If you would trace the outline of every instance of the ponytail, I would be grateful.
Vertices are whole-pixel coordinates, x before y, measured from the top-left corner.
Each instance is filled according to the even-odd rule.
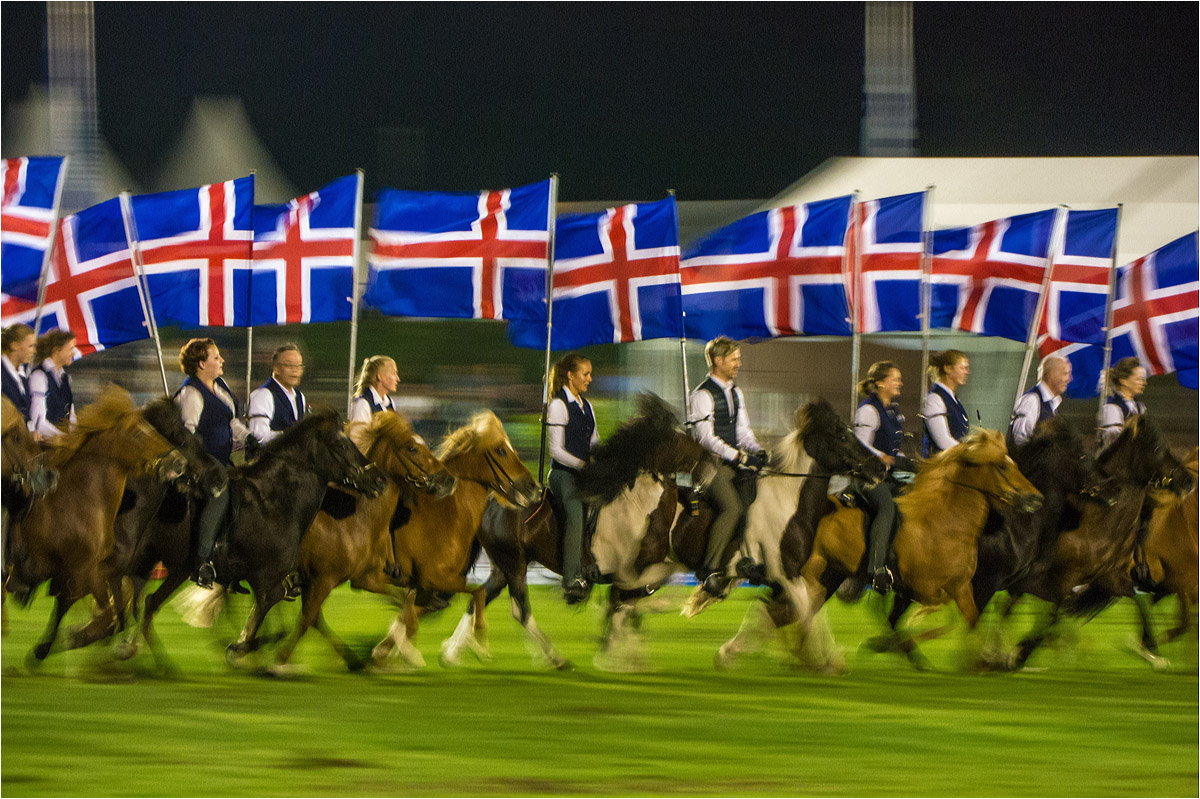
[[[552,366],[550,378],[551,390],[550,395],[551,399],[559,394],[567,383],[568,375],[576,370],[585,362],[590,362],[588,358],[577,352],[570,352],[564,356]]]
[[[962,360],[966,360],[968,356],[964,352],[954,349],[949,349],[943,352],[931,354],[927,371],[927,375],[930,383],[938,382],[947,372]]]
[[[866,378],[858,383],[858,393],[863,396],[869,396],[877,392],[879,382],[885,380],[892,370],[900,368],[894,362],[888,361],[883,361],[872,364],[868,370]]]

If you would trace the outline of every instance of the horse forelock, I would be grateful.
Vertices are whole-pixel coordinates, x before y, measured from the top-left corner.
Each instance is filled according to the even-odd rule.
[[[485,450],[508,443],[508,438],[499,419],[492,411],[488,410],[476,414],[468,424],[451,432],[439,446],[436,457],[444,462],[481,450]]]
[[[1008,456],[1004,438],[999,432],[978,428],[971,431],[961,439],[959,445],[938,453],[926,460],[918,476],[945,477],[947,473],[963,465],[975,465],[991,462],[1002,463]]]
[[[381,444],[397,444],[410,438],[414,435],[412,426],[406,418],[399,413],[391,412],[389,413],[377,413],[367,422],[351,422],[346,425],[345,431],[358,448],[364,455],[368,455],[375,446]]]

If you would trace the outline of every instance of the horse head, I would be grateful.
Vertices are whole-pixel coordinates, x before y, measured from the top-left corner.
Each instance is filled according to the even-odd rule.
[[[179,481],[181,489],[195,497],[216,496],[226,489],[227,475],[219,462],[205,451],[196,438],[185,426],[178,406],[170,398],[162,397],[151,401],[142,408],[142,416],[159,434],[178,449],[187,462],[186,475]]]
[[[368,460],[344,431],[338,413],[327,406],[310,409],[302,419],[277,438],[265,445],[262,450],[264,456],[274,452],[280,452],[299,443],[304,449],[313,468],[326,482],[340,485],[369,497],[379,496],[387,485],[387,479],[377,467]]]
[[[398,413],[376,413],[369,422],[350,422],[346,427],[347,434],[369,460],[382,470],[385,475],[398,483],[443,499],[453,493],[457,480],[436,457],[406,419]]]
[[[58,472],[45,463],[44,452],[27,428],[24,418],[7,397],[1,398],[3,427],[0,431],[0,439],[3,445],[0,449],[0,475],[6,484],[22,494],[27,500],[50,493],[57,486]]]
[[[437,458],[459,477],[482,485],[501,496],[511,504],[523,507],[531,505],[541,497],[541,490],[513,447],[498,417],[492,411],[484,411],[475,415],[469,424],[452,432],[443,442],[437,453]]]
[[[1121,481],[1154,488],[1170,490],[1180,495],[1188,493],[1195,485],[1195,478],[1183,462],[1170,449],[1165,438],[1153,421],[1144,416],[1135,415],[1128,418],[1119,436],[1098,454],[1097,461],[1103,471]]]
[[[1100,471],[1094,457],[1089,454],[1082,438],[1065,417],[1055,416],[1039,424],[1030,439],[1011,453],[1020,471],[1044,494],[1056,490],[1067,496],[1078,496],[1087,501],[1097,502],[1112,507],[1119,495],[1119,486],[1117,482]]]
[[[1000,510],[1005,506],[1011,506],[1022,512],[1031,513],[1039,509],[1043,502],[1042,494],[1021,472],[1014,461],[1008,454],[1004,438],[999,432],[980,429],[971,432],[961,440],[960,444],[933,457],[922,471],[935,475],[947,470],[946,475],[952,483],[979,491],[993,509]]]
[[[886,474],[886,467],[854,434],[852,428],[840,419],[829,402],[822,397],[805,404],[796,411],[794,421],[798,442],[822,469],[832,474],[845,473],[852,474],[872,483],[882,479]]]

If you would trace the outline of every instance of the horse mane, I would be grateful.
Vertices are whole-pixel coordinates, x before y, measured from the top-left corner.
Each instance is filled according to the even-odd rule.
[[[625,422],[610,436],[591,450],[589,461],[579,473],[578,482],[582,495],[597,496],[606,504],[616,498],[624,488],[632,486],[641,472],[649,466],[657,449],[670,441],[679,431],[679,421],[673,410],[658,396],[649,392],[641,392],[638,397],[638,413]]]
[[[975,465],[1001,459],[1008,456],[1004,436],[999,432],[976,427],[961,439],[959,444],[925,459],[918,473],[917,481],[924,482],[931,479],[948,479],[950,472],[963,465]]]
[[[93,437],[112,428],[130,414],[138,411],[129,393],[116,384],[109,384],[102,388],[99,396],[96,401],[83,407],[78,411],[76,422],[69,431],[54,439],[49,450],[49,459],[52,466],[61,466],[73,457]]]
[[[2,408],[0,415],[2,419],[2,427],[0,427],[0,437],[6,437],[10,432],[16,428],[25,426],[25,421],[23,416],[12,402],[5,396],[0,396],[0,408]]]
[[[310,435],[310,430],[326,426],[340,427],[340,418],[337,412],[331,406],[309,406],[302,418],[275,438],[260,447],[260,454],[256,460],[269,453],[277,453],[292,447],[299,440]]]
[[[363,454],[367,455],[380,440],[395,441],[404,439],[413,435],[413,428],[407,419],[398,413],[375,413],[368,422],[349,422],[346,427],[346,433]]]
[[[1012,454],[1023,474],[1032,479],[1033,475],[1050,475],[1056,468],[1061,453],[1076,450],[1083,451],[1083,445],[1078,433],[1067,419],[1061,416],[1055,416],[1038,424],[1031,438],[1024,444],[1015,449]]]
[[[449,433],[438,448],[436,457],[443,462],[462,456],[478,449],[488,449],[500,445],[508,440],[499,418],[491,410],[485,410],[474,415],[468,424]]]

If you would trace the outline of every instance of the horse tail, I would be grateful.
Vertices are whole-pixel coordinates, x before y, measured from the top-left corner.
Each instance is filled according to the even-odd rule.
[[[1108,591],[1101,587],[1094,584],[1070,599],[1063,606],[1063,610],[1073,616],[1085,616],[1087,621],[1093,618],[1115,601],[1116,597]]]
[[[461,573],[464,577],[473,569],[482,550],[482,543],[477,536],[472,539],[471,548],[464,568]]]
[[[203,589],[198,586],[192,586],[182,592],[175,601],[176,609],[187,624],[194,627],[211,628],[224,608],[226,597],[226,590],[224,586],[218,585],[211,590]]]

